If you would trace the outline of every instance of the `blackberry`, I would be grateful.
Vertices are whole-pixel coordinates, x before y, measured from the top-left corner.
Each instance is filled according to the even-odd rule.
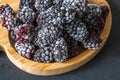
[[[78,42],[73,38],[65,31],[63,30],[62,34],[63,32],[63,35],[62,35],[66,42],[68,46],[68,56],[69,58],[73,58],[75,56],[79,54],[78,47]]]
[[[90,49],[98,49],[100,46],[102,41],[101,40],[98,35],[94,32],[92,32],[88,37],[88,38],[83,41],[82,42],[85,48]]]
[[[7,4],[0,6],[0,18],[4,18],[2,17],[10,15],[15,15],[15,14],[12,8]]]
[[[8,15],[7,17],[7,15],[3,17],[2,20],[2,26],[3,28],[8,30],[12,30],[17,26],[17,22],[16,18],[12,15]]]
[[[19,41],[22,43],[26,42],[30,42],[32,40],[34,33],[34,27],[32,25],[26,24],[22,24],[24,25],[20,25],[16,31],[17,39]]]
[[[49,24],[45,25],[44,25],[42,29],[38,32],[38,43],[39,47],[43,47],[44,46],[49,45],[56,39],[61,35],[61,33],[57,27],[53,25]]]
[[[60,10],[61,11],[57,13],[58,19],[61,20],[61,23],[69,23],[75,19],[76,13],[72,8],[68,7],[61,7]]]
[[[53,5],[52,0],[35,0],[35,7],[38,12],[40,12],[46,10]]]
[[[31,23],[29,24],[33,23],[36,18],[36,14],[33,10],[28,7],[24,7],[20,10],[19,11],[17,14],[17,18],[18,18],[24,23]]]
[[[63,62],[67,60],[68,58],[68,49],[66,41],[65,42],[64,38],[59,38],[51,45],[52,47],[52,53],[55,61],[58,62]]]
[[[38,25],[41,25],[39,26],[44,25],[50,23],[57,24],[56,21],[58,20],[54,20],[57,16],[56,12],[57,13],[58,12],[56,8],[54,6],[50,7],[50,8],[46,10],[41,12],[38,16],[36,21]]]
[[[19,54],[29,59],[32,59],[35,51],[35,49],[34,45],[33,45],[29,43],[20,43],[18,40],[15,44],[15,48],[18,52]]]
[[[77,19],[70,24],[65,25],[65,30],[68,32],[66,33],[70,33],[68,34],[76,40],[80,42],[87,38],[89,33],[87,30],[87,28],[85,24],[80,20]]]
[[[33,60],[34,58],[34,61],[40,62],[49,63],[53,61],[53,53],[52,55],[50,47],[44,47],[39,49],[35,52],[34,56]]]
[[[109,12],[109,8],[105,5],[104,4],[100,4],[100,8],[102,9],[102,15],[104,19],[105,19]]]
[[[87,8],[87,12],[86,12],[84,17],[83,18],[84,23],[85,22],[88,27],[88,31],[89,29],[93,29],[96,33],[100,35],[101,30],[103,29],[104,23],[104,19],[102,17],[102,10],[98,5],[94,4],[88,4]]]
[[[86,12],[87,2],[87,0],[64,0],[63,2],[63,6],[70,7],[74,10],[76,10],[76,12],[80,15],[78,16],[82,17],[84,12]]]
[[[33,5],[35,4],[35,0],[20,0],[19,6],[20,8],[21,9],[26,6],[26,7],[30,7],[28,8],[34,9],[34,6]]]

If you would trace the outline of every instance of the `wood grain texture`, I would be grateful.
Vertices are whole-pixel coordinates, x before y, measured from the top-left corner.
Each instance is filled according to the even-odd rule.
[[[17,66],[17,67],[26,72],[36,75],[41,75],[45,76],[56,75],[68,72],[80,67],[81,66],[88,62],[89,61],[102,49],[106,42],[108,38],[111,28],[112,21],[112,17],[111,10],[108,4],[105,0],[89,0],[89,2],[96,3],[98,4],[103,3],[107,5],[109,7],[110,11],[108,16],[107,17],[105,27],[100,37],[103,41],[101,47],[97,50],[88,50],[82,51],[82,53],[75,57],[63,63],[40,63],[29,60],[19,55],[12,46],[10,41],[9,38],[8,33],[9,35],[8,31],[2,29],[1,24],[0,27],[0,50],[4,50],[6,53],[11,62]],[[18,5],[19,1],[17,0],[0,0],[0,5],[6,3],[10,4],[15,11],[19,10],[18,9]]]

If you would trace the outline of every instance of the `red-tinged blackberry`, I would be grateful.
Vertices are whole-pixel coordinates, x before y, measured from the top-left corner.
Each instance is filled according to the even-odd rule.
[[[65,42],[64,38],[59,38],[51,45],[52,47],[52,53],[55,61],[58,62],[63,62],[67,60],[68,58],[68,47],[66,41]]]
[[[65,31],[63,30],[62,34],[63,32],[63,35],[62,35],[66,42],[68,46],[68,57],[71,58],[72,58],[79,54],[78,47],[78,42],[73,38]]]
[[[29,43],[20,43],[18,40],[15,44],[15,48],[19,54],[29,59],[32,59],[35,51],[35,49],[34,45],[33,45]]]
[[[61,33],[57,27],[53,25],[49,24],[45,25],[44,25],[42,29],[38,32],[38,43],[39,47],[43,47],[47,45],[49,45],[56,39],[61,35]]]
[[[34,61],[40,62],[47,63],[53,62],[53,53],[52,55],[50,47],[44,47],[39,49],[35,52],[34,56],[33,60],[34,58]]]
[[[70,24],[65,25],[64,29],[67,31],[67,33],[70,33],[68,34],[76,40],[80,42],[87,38],[89,33],[87,30],[87,28],[85,24],[80,20],[77,19],[75,20]],[[65,28],[66,28],[67,29],[65,29]]]
[[[21,9],[26,6],[27,7],[32,8],[30,9],[34,9],[35,0],[20,0],[19,6],[20,8]]]
[[[17,37],[15,32],[16,31],[12,30],[10,32],[10,38],[15,41],[17,41]]]
[[[58,12],[56,8],[53,6],[48,9],[39,13],[39,14],[36,21],[38,25],[41,25],[39,26],[44,25],[49,23],[58,24],[56,22],[58,21],[56,20],[55,20],[57,16],[56,12],[57,13]]]
[[[102,9],[102,15],[104,19],[105,19],[109,12],[109,8],[105,5],[104,4],[100,4],[100,8]]]
[[[93,32],[90,33],[88,37],[88,38],[83,41],[82,42],[85,48],[90,49],[98,49],[100,46],[102,41],[101,40],[97,34],[93,31]]]
[[[7,4],[0,6],[0,18],[5,17],[3,16],[14,15],[15,14],[12,8]]]
[[[2,26],[3,28],[8,30],[12,30],[17,26],[17,22],[16,18],[12,15],[7,15],[3,17],[2,20]]]
[[[74,10],[76,10],[76,11],[79,15],[79,17],[82,17],[84,12],[86,12],[87,2],[87,0],[63,0],[63,6],[70,7]]]
[[[36,18],[36,14],[33,10],[28,7],[23,7],[22,10],[21,8],[17,14],[17,18],[18,18],[24,23],[31,23],[29,24],[33,23]]]
[[[35,7],[38,12],[40,12],[46,10],[53,5],[52,0],[35,0]]]
[[[20,25],[16,31],[17,39],[19,41],[22,43],[29,42],[32,40],[34,33],[34,27],[32,25],[26,24],[22,24],[24,25]]]
[[[58,18],[56,18],[62,22],[60,23],[69,23],[73,21],[75,19],[76,13],[72,8],[68,7],[61,7],[60,10],[61,11],[57,13]]]

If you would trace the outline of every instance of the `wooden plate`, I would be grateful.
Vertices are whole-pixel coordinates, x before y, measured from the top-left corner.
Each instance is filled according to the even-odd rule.
[[[0,50],[5,51],[7,55],[11,62],[17,66],[17,67],[26,72],[37,75],[41,75],[45,76],[56,75],[68,72],[80,67],[81,66],[88,62],[89,61],[102,49],[105,44],[105,43],[107,40],[111,29],[112,17],[111,10],[108,4],[105,0],[89,0],[89,2],[98,4],[102,3],[107,5],[109,7],[110,11],[108,16],[107,17],[105,27],[100,37],[103,41],[101,47],[97,50],[84,50],[77,56],[63,63],[40,63],[29,60],[19,55],[12,46],[10,40],[9,41],[9,36],[8,31],[2,29],[1,24],[0,27]],[[19,1],[17,0],[0,0],[0,5],[6,3],[10,4],[15,11],[19,10],[18,9],[18,7]]]

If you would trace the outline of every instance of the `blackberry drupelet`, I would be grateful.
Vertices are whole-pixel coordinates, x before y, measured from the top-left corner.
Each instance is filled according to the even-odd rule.
[[[33,45],[29,43],[22,43],[18,41],[15,43],[15,49],[17,50],[19,54],[29,59],[32,59],[35,51],[35,49],[34,45]]]
[[[40,13],[42,11],[46,10],[53,5],[52,0],[35,0],[35,6],[36,10]]]
[[[44,25],[42,29],[38,32],[38,43],[39,47],[43,47],[47,45],[49,45],[56,39],[61,35],[61,33],[57,27],[51,24],[48,24]]]
[[[30,9],[34,9],[35,0],[20,0],[19,6],[20,8],[21,9],[26,6],[27,7],[32,8]]]
[[[22,24],[24,25],[20,25],[16,31],[17,39],[19,41],[22,43],[28,42],[32,42],[31,41],[34,35],[34,27],[32,25],[28,24]]]
[[[7,4],[0,6],[0,18],[3,18],[4,16],[15,15],[15,14],[12,8]]]
[[[75,39],[75,40],[80,42],[87,38],[89,33],[87,30],[87,28],[85,24],[80,20],[77,19],[75,20],[70,24],[67,24],[64,29],[66,30],[69,35]]]
[[[34,56],[33,60],[34,58],[34,61],[48,63],[53,62],[53,53],[52,55],[50,47],[44,47],[39,49],[35,52]]]
[[[2,18],[2,26],[3,28],[8,30],[12,30],[17,26],[17,22],[16,18],[12,15],[7,15],[3,17]]]
[[[68,57],[71,58],[72,58],[78,55],[79,54],[78,47],[78,42],[73,38],[65,31],[63,30],[62,34],[63,32],[63,35],[62,35],[66,42],[68,46]]]
[[[36,18],[36,14],[33,10],[28,7],[24,7],[20,10],[19,11],[17,14],[17,18],[18,18],[24,23],[31,23],[29,24],[33,23]]]
[[[91,32],[87,39],[86,39],[83,41],[82,42],[85,48],[90,49],[99,49],[100,46],[102,41],[101,40],[97,34],[93,31],[94,32]]]
[[[67,60],[68,58],[68,47],[66,41],[65,42],[64,38],[60,37],[62,38],[58,38],[51,46],[52,46],[52,53],[55,61],[58,62],[63,62]]]

